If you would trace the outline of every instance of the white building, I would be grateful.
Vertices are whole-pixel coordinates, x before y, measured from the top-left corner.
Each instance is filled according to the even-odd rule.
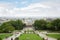
[[[24,23],[28,26],[32,26],[32,25],[34,22],[35,21],[30,18],[26,18],[22,20],[23,22]]]

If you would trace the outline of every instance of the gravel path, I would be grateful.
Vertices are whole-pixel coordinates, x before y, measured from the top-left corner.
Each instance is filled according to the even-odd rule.
[[[39,34],[40,37],[45,39],[52,40],[57,40],[57,39],[49,37],[45,34],[44,33],[34,32],[38,34]]]
[[[43,38],[47,38],[49,40],[57,40],[57,39],[46,36],[45,34],[39,33],[39,35]]]
[[[29,27],[25,28],[22,30],[22,33],[20,32],[17,34],[12,34],[14,35],[8,38],[2,40],[11,40],[12,37],[13,39],[13,40],[17,37],[21,36],[19,35],[23,33],[24,33],[25,30],[33,30],[33,28]],[[49,40],[57,40],[57,39],[49,37],[45,34],[41,32],[35,31],[36,34],[40,34],[38,35],[43,38],[47,38]],[[48,32],[48,34],[49,34],[49,33]],[[52,32],[52,34],[53,34],[53,33]]]
[[[11,40],[12,37],[13,39],[13,40],[17,37],[19,37],[21,33],[20,32],[17,34],[15,34],[9,37],[10,38],[2,39],[5,40]]]

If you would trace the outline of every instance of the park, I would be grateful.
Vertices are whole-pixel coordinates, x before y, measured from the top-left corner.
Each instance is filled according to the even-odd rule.
[[[25,22],[21,20],[10,20],[10,21],[8,21],[1,24],[1,26],[0,26],[0,40],[60,40],[60,19],[55,19],[51,21],[47,21],[43,19],[40,19],[40,20],[36,20],[32,24],[30,23],[31,22],[31,19],[30,22],[27,20]],[[26,23],[25,23],[26,22]]]
[[[0,0],[0,40],[60,40],[60,0]]]

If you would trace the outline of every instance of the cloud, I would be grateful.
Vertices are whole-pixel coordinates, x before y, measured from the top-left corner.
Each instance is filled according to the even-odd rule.
[[[27,2],[28,1],[25,1],[21,2],[21,4],[26,4]]]
[[[2,17],[6,15],[7,17],[9,14],[9,10],[13,9],[14,5],[12,7],[12,4],[8,3],[0,3],[0,17]]]
[[[52,8],[50,6],[38,3],[35,3],[31,4],[24,8],[21,8],[21,10],[31,9],[36,8]]]
[[[26,16],[26,17],[30,16],[30,17],[33,16],[34,17],[46,16],[46,14],[45,15],[43,11],[44,9],[50,8],[49,6],[47,7],[47,6],[40,6],[40,3],[35,3],[35,4],[30,5],[24,8],[14,8],[16,14],[16,11],[18,11],[18,13],[20,13],[20,15],[22,15],[22,16]],[[39,4],[38,6],[37,4]],[[41,5],[42,5],[42,4]],[[42,9],[43,9],[43,10]]]
[[[40,2],[38,3],[32,3],[29,5],[25,7],[19,8],[18,9],[15,5],[8,3],[9,4],[1,3],[0,4],[0,17],[60,17],[60,3],[52,2]],[[28,3],[24,1],[20,3],[24,4],[26,3]]]

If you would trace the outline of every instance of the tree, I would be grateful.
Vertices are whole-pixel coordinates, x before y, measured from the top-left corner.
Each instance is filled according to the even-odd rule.
[[[10,24],[10,23],[6,22],[4,23],[0,26],[0,30],[2,30],[0,32],[11,32],[14,31],[15,28]]]
[[[47,22],[44,20],[36,20],[34,23],[34,27],[37,29],[46,29],[47,27],[46,26]]]
[[[52,21],[53,28],[56,30],[60,30],[60,19],[56,19]]]
[[[18,28],[16,29],[20,30],[23,29],[23,24],[21,20],[16,20],[16,24]]]
[[[17,30],[19,30],[23,29],[24,25],[22,21],[20,20],[14,20],[16,21],[12,20],[8,22]]]
[[[34,25],[35,29],[37,30],[41,29],[39,27],[39,20],[36,20],[33,25]]]
[[[46,23],[48,24],[46,25],[48,30],[53,30],[52,26],[53,28],[53,26],[51,21]]]
[[[17,20],[13,21],[15,20],[11,20],[7,22],[4,22],[0,27],[0,32],[11,32],[15,30],[19,30],[23,29],[24,25],[25,26],[21,20]]]
[[[60,30],[60,19],[55,19],[50,21],[40,20],[36,20],[34,23],[35,30],[36,29],[40,29],[38,30],[42,29],[44,30],[45,29],[52,30],[56,31],[54,30]]]

